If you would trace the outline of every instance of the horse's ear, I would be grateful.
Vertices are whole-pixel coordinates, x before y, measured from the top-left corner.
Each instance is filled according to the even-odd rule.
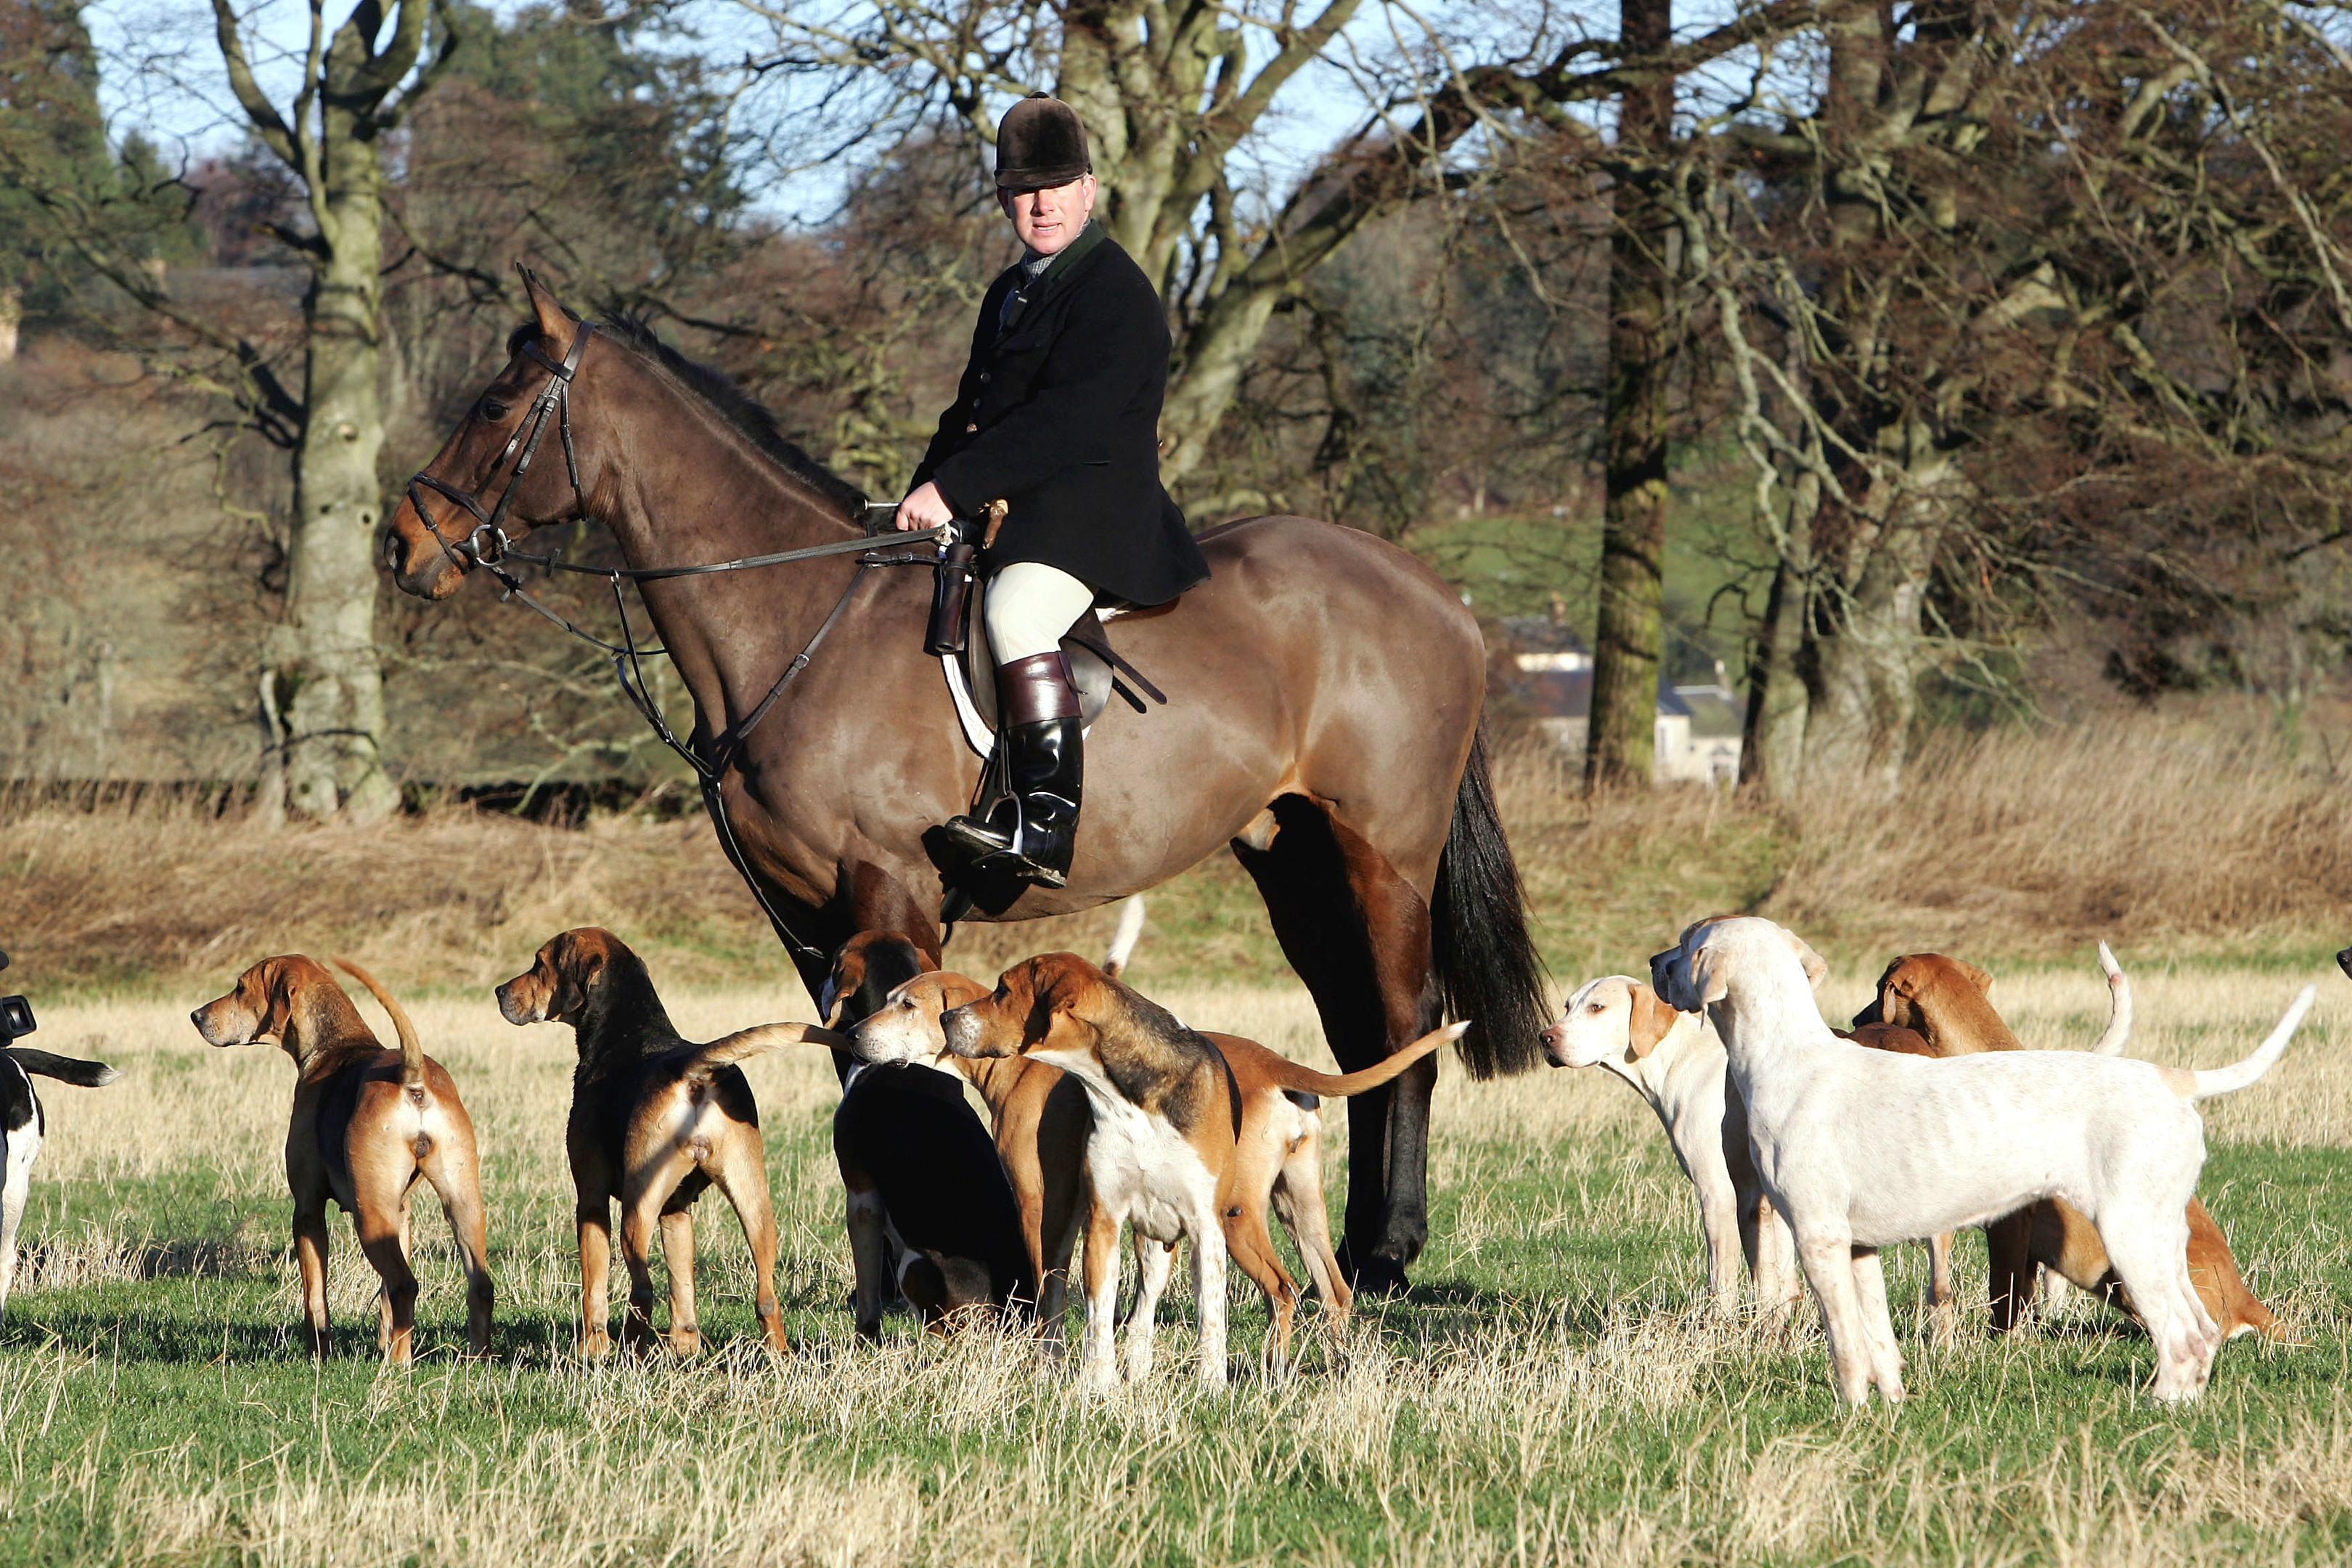
[[[562,307],[535,272],[518,262],[516,266],[522,281],[539,329],[541,352],[560,361],[569,356],[578,321]]]

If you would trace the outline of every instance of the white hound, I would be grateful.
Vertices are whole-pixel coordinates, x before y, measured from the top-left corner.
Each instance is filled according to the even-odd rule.
[[[1890,1403],[1905,1394],[1878,1248],[1984,1222],[2045,1197],[2062,1197],[2088,1215],[2146,1324],[2159,1358],[2153,1393],[2161,1401],[2190,1399],[2204,1386],[2221,1334],[2195,1292],[2188,1269],[2185,1212],[2205,1157],[2201,1121],[2192,1102],[2251,1085],[2277,1060],[2316,993],[2307,986],[2263,1045],[2244,1061],[2220,1070],[2190,1071],[2078,1052],[2007,1051],[1935,1061],[1866,1049],[1837,1038],[1822,1019],[1807,982],[1807,967],[1822,962],[1801,940],[1770,921],[1748,916],[1700,922],[1651,963],[1660,997],[1681,1011],[1705,1008],[1727,1050],[1732,1080],[1747,1108],[1750,1143],[1768,1197],[1793,1230],[1801,1267],[1821,1304],[1838,1394],[1858,1405],[1874,1384]]]

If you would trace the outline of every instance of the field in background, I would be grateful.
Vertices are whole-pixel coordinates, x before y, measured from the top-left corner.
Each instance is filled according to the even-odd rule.
[[[1688,1190],[1645,1107],[1598,1073],[1555,1072],[1476,1086],[1448,1066],[1437,1101],[1432,1241],[1410,1300],[1377,1305],[1342,1331],[1310,1309],[1299,1374],[1273,1387],[1253,1374],[1265,1314],[1237,1294],[1231,1392],[1193,1389],[1182,1289],[1152,1384],[1092,1404],[1016,1342],[930,1342],[894,1318],[879,1350],[856,1343],[827,1127],[833,1073],[814,1051],[754,1061],[783,1237],[780,1283],[793,1352],[773,1363],[753,1347],[742,1242],[716,1198],[698,1207],[706,1359],[583,1370],[568,1360],[577,1275],[560,1135],[571,1061],[568,1030],[509,1027],[481,995],[425,998],[415,1009],[427,1040],[457,1076],[483,1137],[500,1302],[494,1360],[462,1363],[460,1283],[437,1215],[419,1217],[422,1363],[407,1373],[379,1371],[368,1317],[373,1281],[338,1217],[332,1277],[339,1348],[319,1370],[289,1340],[296,1306],[279,1156],[292,1075],[278,1051],[204,1047],[184,1017],[212,989],[177,978],[149,999],[48,1005],[41,1044],[106,1058],[127,1070],[111,1089],[50,1092],[52,1138],[27,1221],[28,1263],[0,1332],[0,1561],[192,1563],[898,1563],[1885,1562],[2127,1563],[2338,1559],[2352,1549],[2352,1409],[2344,1347],[2351,1306],[2352,994],[2337,978],[2273,1078],[2212,1108],[2206,1194],[2252,1281],[2304,1342],[2228,1347],[2206,1400],[2184,1413],[2148,1405],[2147,1342],[2078,1303],[2032,1338],[1930,1346],[1915,1314],[1921,1249],[1901,1248],[1893,1268],[1915,1400],[1895,1416],[1834,1409],[1817,1334],[1714,1325],[1696,1310],[1700,1271]],[[2236,1058],[2270,1026],[2303,976],[2263,969],[2140,974],[2138,1055],[2206,1066]],[[1180,1014],[1328,1065],[1310,1011],[1294,987],[1158,985]],[[1994,994],[2030,1046],[2084,1045],[2104,1017],[2104,988],[2080,966],[2005,973]],[[798,1006],[772,988],[669,989],[679,1024],[700,1038]],[[1848,966],[1824,990],[1832,1015],[1861,1005],[1872,975]],[[1347,1156],[1344,1115],[1327,1120],[1335,1210]],[[1964,1281],[1981,1314],[1982,1247],[1963,1243]]]
[[[1496,769],[1501,803],[1526,881],[1538,941],[1561,981],[1633,967],[1695,917],[1733,910],[1771,914],[1856,968],[1903,952],[1948,951],[1987,962],[2082,962],[2103,937],[2138,969],[2182,963],[2311,965],[2352,939],[2352,780],[2319,738],[2299,747],[2273,727],[2147,718],[1937,740],[1894,802],[1828,784],[1785,811],[1697,786],[1588,801],[1556,753],[1527,745],[1507,749]],[[572,828],[451,807],[371,827],[296,827],[278,834],[171,802],[79,811],[0,800],[0,941],[19,963],[9,983],[40,995],[146,993],[226,982],[249,961],[278,951],[349,952],[402,986],[472,992],[517,972],[545,938],[572,924],[599,923],[621,932],[670,984],[791,984],[777,945],[699,816],[667,821],[602,813]],[[1251,883],[1221,856],[1154,891],[1141,972],[1149,983],[1292,984]],[[961,930],[949,953],[956,966],[983,974],[1038,950],[1099,951],[1116,917],[1103,910],[1067,919]]]

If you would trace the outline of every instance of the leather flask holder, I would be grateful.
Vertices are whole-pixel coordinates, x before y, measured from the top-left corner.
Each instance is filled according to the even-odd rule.
[[[927,653],[943,656],[961,655],[967,647],[969,613],[977,549],[960,521],[953,541],[946,547],[935,570],[934,593],[925,643]]]

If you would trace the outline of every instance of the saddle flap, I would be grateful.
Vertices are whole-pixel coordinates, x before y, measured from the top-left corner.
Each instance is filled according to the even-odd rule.
[[[962,662],[964,677],[973,708],[992,733],[999,727],[994,658],[988,642],[984,597],[993,585],[985,580],[975,584]],[[1091,727],[1108,703],[1115,674],[1108,664],[1076,637],[1065,637],[1060,643],[1079,696],[1081,726]],[[1097,620],[1096,612],[1090,608],[1076,631]],[[1098,621],[1089,640],[1100,640]]]

